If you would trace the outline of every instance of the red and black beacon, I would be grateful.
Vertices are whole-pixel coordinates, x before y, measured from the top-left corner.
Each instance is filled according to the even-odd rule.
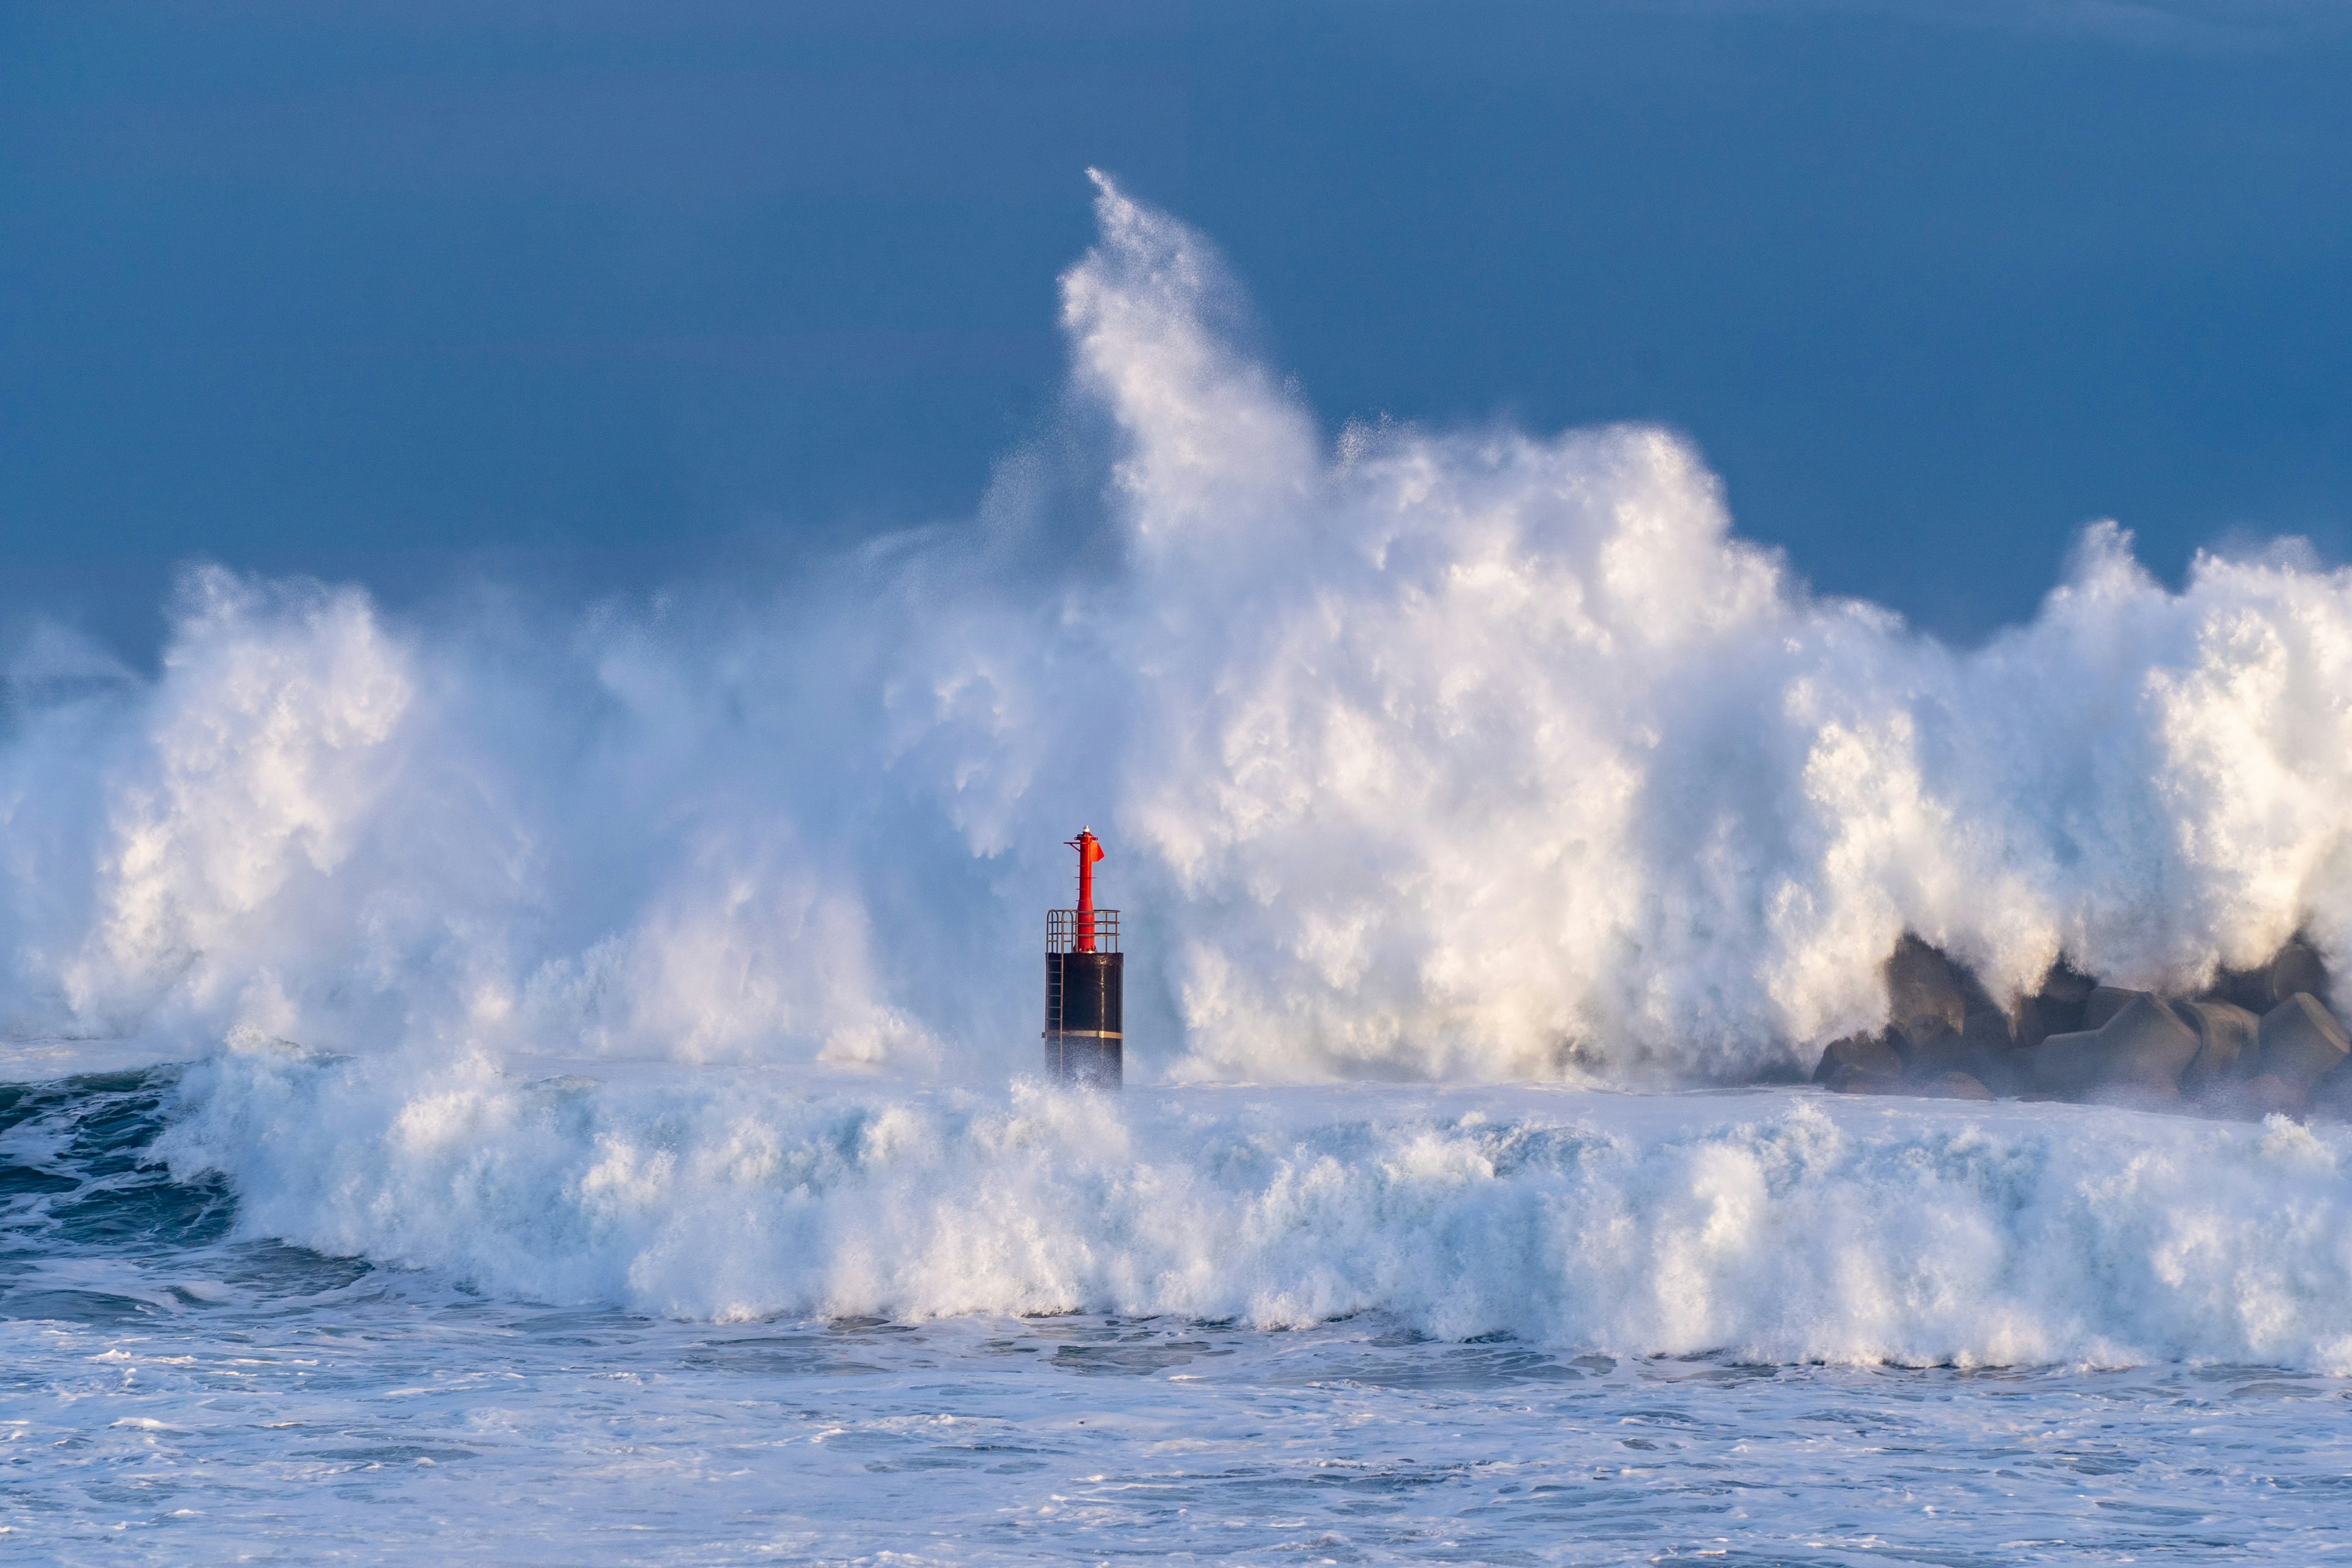
[[[1122,968],[1118,910],[1094,908],[1093,866],[1106,856],[1099,840],[1087,828],[1067,844],[1078,852],[1078,889],[1076,909],[1049,910],[1045,1033],[1045,1065],[1049,1078],[1098,1088],[1118,1089],[1122,1083]]]

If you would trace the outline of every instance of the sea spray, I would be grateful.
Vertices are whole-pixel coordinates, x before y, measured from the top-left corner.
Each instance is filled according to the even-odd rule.
[[[200,1054],[237,1030],[359,1056],[846,1064],[987,1087],[1034,1055],[1036,922],[1073,822],[1095,822],[1114,846],[1133,933],[1129,1069],[1134,1079],[1728,1080],[1811,1066],[1825,1040],[1885,1021],[1881,963],[1907,930],[1970,964],[1996,996],[2029,991],[2057,957],[2117,984],[2190,988],[2219,966],[2257,963],[2298,929],[2339,961],[2352,935],[2352,579],[2284,544],[2241,559],[2200,556],[2178,592],[2152,580],[2116,526],[2094,524],[2036,617],[1971,651],[1945,647],[1872,605],[1812,596],[1781,556],[1734,534],[1720,486],[1688,443],[1662,429],[1318,428],[1303,402],[1227,331],[1240,296],[1202,238],[1102,184],[1100,243],[1063,279],[1074,405],[1107,432],[1100,503],[1077,525],[1032,508],[1053,443],[1013,460],[974,523],[918,530],[729,594],[686,586],[581,610],[483,585],[394,616],[354,589],[191,572],[160,672],[139,678],[50,627],[18,650],[0,773],[10,848],[0,889],[0,961],[18,1071],[56,1074],[86,1059]]]

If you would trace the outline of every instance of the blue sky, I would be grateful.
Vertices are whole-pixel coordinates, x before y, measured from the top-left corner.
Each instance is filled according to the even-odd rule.
[[[192,557],[369,581],[396,604],[480,570],[594,594],[764,561],[971,509],[997,457],[1054,418],[1061,370],[1053,280],[1088,242],[1088,163],[1213,236],[1255,296],[1264,348],[1327,416],[1560,425],[1645,417],[1687,429],[1724,476],[1742,531],[1779,544],[1820,589],[1871,595],[1958,641],[2032,612],[2083,521],[2116,516],[2166,574],[2198,547],[2295,531],[2339,561],[2352,541],[2352,30],[2318,5],[1944,5],[868,4],[160,4],[126,11],[36,0],[0,10],[0,615],[64,614],[143,658],[173,565]]]

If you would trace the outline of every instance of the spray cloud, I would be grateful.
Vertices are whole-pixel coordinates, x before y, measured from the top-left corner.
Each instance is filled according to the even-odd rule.
[[[54,1068],[114,1042],[154,1057],[271,1037],[357,1054],[828,1062],[996,1078],[1034,1053],[1037,914],[1061,885],[1060,843],[1082,819],[1104,828],[1132,934],[1131,1072],[1185,1078],[1738,1076],[1790,1060],[1883,1013],[1879,963],[1906,928],[1973,963],[1996,994],[2028,989],[2060,954],[2123,984],[2189,984],[2219,964],[2256,962],[2298,928],[2333,955],[2352,937],[2352,578],[2294,554],[2199,559],[2178,594],[2153,581],[2114,524],[2094,525],[2035,619],[1970,652],[1949,650],[1872,605],[1813,597],[1778,555],[1734,535],[1717,479],[1674,434],[1631,425],[1563,434],[1349,426],[1334,438],[1227,328],[1239,293],[1201,237],[1099,181],[1100,242],[1062,280],[1075,399],[1111,433],[1113,464],[1085,548],[1047,550],[1030,507],[1036,455],[1009,460],[978,524],[908,534],[811,568],[746,611],[680,591],[637,607],[518,614],[488,592],[403,620],[353,591],[194,572],[160,676],[139,679],[53,630],[18,650],[0,781],[10,847],[0,937],[20,1051]]]

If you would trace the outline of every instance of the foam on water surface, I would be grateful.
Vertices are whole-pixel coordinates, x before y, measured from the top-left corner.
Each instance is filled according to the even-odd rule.
[[[1759,1361],[2126,1364],[2185,1358],[2352,1372],[2352,1135],[2286,1122],[2219,1124],[2080,1107],[1864,1103],[1808,1089],[1641,1097],[1566,1089],[1187,1089],[1097,1094],[797,1087],[758,1074],[698,1068],[609,1087],[578,1076],[527,1083],[481,1068],[412,1079],[374,1065],[268,1052],[228,1055],[193,1068],[180,1088],[186,1111],[160,1145],[183,1178],[220,1174],[238,1191],[245,1230],[336,1253],[446,1269],[499,1294],[717,1320],[810,1312],[890,1316],[1101,1311],[1294,1327],[1371,1310],[1449,1340],[1500,1331],[1550,1348],[1633,1355],[1726,1352]]]
[[[419,1301],[395,1286],[319,1313],[214,1311],[102,1334],[84,1326],[0,1324],[16,1392],[44,1394],[10,1424],[9,1542],[50,1561],[174,1563],[231,1554],[404,1563],[468,1540],[503,1563],[1088,1563],[1169,1553],[1207,1563],[1809,1563],[2321,1560],[2341,1538],[2347,1387],[2334,1380],[2253,1368],[2169,1368],[2097,1375],[1756,1367],[1717,1358],[1644,1363],[1550,1357],[1516,1344],[1433,1345],[1362,1321],[1292,1334],[1105,1317],[890,1324],[795,1320],[720,1331],[631,1318]]]
[[[405,1111],[325,1122],[338,1065],[276,1056],[260,1079],[232,1063],[13,1090],[0,1116],[0,1328],[8,1549],[47,1562],[177,1562],[232,1555],[400,1563],[475,1539],[511,1563],[1084,1562],[1145,1552],[1222,1562],[1944,1562],[2311,1559],[2335,1541],[2346,1482],[2345,1379],[2309,1360],[2345,1311],[2339,1257],[2293,1251],[2336,1201],[2332,1146],[2282,1127],[2228,1127],[2065,1107],[1843,1105],[1810,1090],[1682,1098],[1374,1090],[1190,1091],[1108,1101],[1022,1094],[988,1100],[730,1081],[695,1110],[692,1083],[555,1086],[606,1160],[631,1138],[667,1148],[675,1181],[719,1182],[724,1194],[637,1192],[635,1218],[584,1214],[590,1184],[516,1184],[554,1167],[500,1147],[467,1170],[430,1163],[394,1193],[358,1173],[416,1131]],[[2138,1366],[1822,1364],[1823,1335],[1925,1347],[2032,1309],[2039,1330]],[[242,1119],[257,1147],[305,1128],[353,1146],[296,1194],[194,1170],[191,1142]],[[413,1268],[285,1245],[266,1234],[403,1211]],[[1822,1320],[1826,1258],[1864,1244],[1893,1289],[1868,1313]],[[759,1321],[703,1321],[663,1312],[746,1310],[729,1278],[802,1300]],[[1153,1225],[1110,1178],[1112,1152],[1171,1203]],[[2230,1195],[2262,1183],[2295,1218],[2263,1220]],[[2259,1322],[2220,1308],[2229,1281],[2261,1285]],[[419,1237],[499,1237],[429,1263]],[[548,1298],[585,1279],[625,1301]],[[507,1091],[545,1110],[546,1085]]]

